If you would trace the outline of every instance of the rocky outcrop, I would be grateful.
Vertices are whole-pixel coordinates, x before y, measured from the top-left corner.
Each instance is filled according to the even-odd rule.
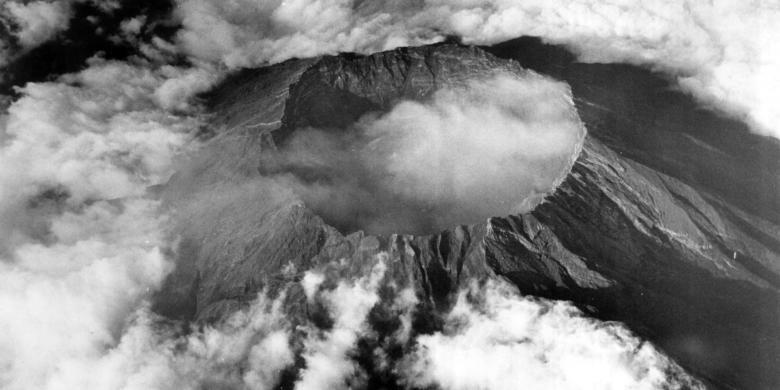
[[[554,55],[545,57],[535,50],[523,64],[525,44],[490,49],[505,60],[478,48],[447,44],[398,50],[367,56],[346,55],[285,63],[236,75],[211,94],[214,134],[191,169],[174,177],[163,195],[172,202],[215,187],[235,187],[231,197],[198,202],[198,222],[180,221],[179,265],[158,297],[157,310],[170,316],[214,322],[254,298],[260,289],[294,286],[303,271],[334,260],[347,259],[350,267],[361,268],[378,252],[388,252],[389,276],[399,284],[413,287],[426,308],[434,312],[448,308],[454,292],[474,278],[505,277],[525,294],[572,301],[598,319],[625,321],[632,330],[649,339],[714,388],[775,388],[780,386],[780,255],[777,189],[780,153],[777,142],[747,133],[743,125],[699,108],[683,94],[663,89],[665,95],[648,100],[644,95],[666,82],[654,74],[628,67],[633,85],[616,85],[606,64],[583,70],[559,49],[534,43]],[[431,236],[343,234],[328,225],[303,204],[257,181],[258,155],[282,141],[299,127],[314,126],[338,131],[370,111],[385,110],[401,99],[424,99],[438,87],[497,70],[526,73],[525,66],[569,81],[589,135],[569,175],[546,201],[528,214],[489,219],[483,224],[460,226]],[[719,124],[712,134],[688,124]],[[658,99],[681,105],[667,106],[659,114]],[[303,293],[293,291],[290,300],[300,300]]]

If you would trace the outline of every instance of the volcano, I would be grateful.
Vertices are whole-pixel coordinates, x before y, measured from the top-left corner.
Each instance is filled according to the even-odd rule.
[[[319,315],[300,286],[302,272],[339,261],[352,273],[366,272],[376,254],[387,253],[387,276],[394,284],[411,288],[419,301],[412,330],[424,335],[442,327],[442,316],[453,307],[459,291],[475,281],[506,279],[524,295],[572,302],[587,315],[606,321],[618,321],[655,345],[711,389],[769,389],[780,387],[780,196],[780,141],[750,133],[746,124],[702,106],[687,94],[675,88],[671,76],[630,65],[580,63],[563,47],[547,45],[534,38],[521,38],[490,47],[467,46],[451,42],[366,55],[346,54],[298,60],[237,72],[202,97],[210,112],[209,122],[201,134],[204,144],[189,164],[159,190],[162,200],[174,205],[215,188],[249,188],[233,197],[194,207],[189,217],[178,219],[178,264],[155,299],[155,310],[167,317],[204,324],[217,323],[249,304],[261,291],[287,291],[284,311],[292,318],[315,318]],[[370,234],[355,226],[338,226],[319,209],[303,201],[250,184],[267,175],[264,159],[307,128],[346,132],[369,116],[389,112],[401,101],[426,102],[445,85],[498,71],[531,72],[566,83],[586,132],[569,166],[555,186],[527,211],[485,216],[483,222],[458,224],[423,234]],[[399,325],[376,313],[373,322],[393,329]],[[376,377],[369,383],[393,388],[393,379]]]

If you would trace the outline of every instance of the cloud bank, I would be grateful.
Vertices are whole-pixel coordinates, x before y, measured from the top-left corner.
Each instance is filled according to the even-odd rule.
[[[454,308],[447,314],[443,331],[419,336],[414,350],[401,366],[407,383],[419,387],[435,386],[450,390],[469,389],[608,389],[682,389],[703,388],[700,384],[690,378],[677,366],[651,345],[638,339],[622,326],[614,323],[602,323],[585,317],[569,303],[533,299],[519,296],[514,288],[503,282],[489,281],[486,286],[461,293]]]
[[[490,217],[530,211],[566,175],[578,154],[585,130],[576,113],[567,85],[528,71],[523,75],[499,74],[440,89],[427,102],[402,101],[387,113],[379,116],[369,114],[351,128],[336,130],[299,129],[276,155],[266,155],[260,169],[267,177],[287,186],[328,222],[348,232],[361,228],[372,234],[410,233],[429,234],[457,225],[482,222]]]
[[[681,87],[691,92],[704,103],[745,119],[757,132],[780,138],[780,111],[775,109],[780,82],[780,7],[770,1],[719,0],[710,2],[683,0],[640,1],[634,0],[585,1],[511,0],[468,0],[458,1],[426,0],[422,2],[330,0],[265,1],[243,0],[216,2],[205,0],[178,0],[176,13],[183,26],[177,40],[183,51],[201,60],[221,63],[230,68],[255,66],[296,57],[307,57],[346,51],[366,53],[431,42],[450,34],[461,36],[466,43],[491,44],[525,35],[538,36],[549,42],[567,45],[580,55],[580,60],[594,62],[627,62],[656,68],[673,74]]]
[[[300,390],[366,388],[370,375],[380,374],[392,385],[407,388],[480,389],[659,389],[702,388],[698,383],[652,346],[638,339],[620,325],[588,319],[570,304],[522,297],[505,282],[491,282],[462,291],[455,305],[445,316],[444,328],[431,334],[417,334],[408,324],[419,304],[411,289],[398,290],[385,276],[389,258],[381,253],[363,273],[350,273],[348,263],[332,263],[322,269],[305,272],[303,279],[318,283],[300,282],[312,288],[306,307],[322,309],[331,322],[325,325],[306,319],[297,325],[290,322],[284,312],[285,292],[273,300],[263,293],[248,307],[234,314],[224,322],[180,336],[161,324],[143,307],[135,314],[116,347],[88,361],[68,362],[69,366],[53,388],[140,389],[196,389],[201,388],[272,389],[284,381],[286,386]],[[398,325],[389,329],[382,327],[373,313],[376,309],[388,310],[388,316],[401,318]],[[402,355],[390,353],[393,348],[402,348]],[[380,292],[389,288],[390,298]]]
[[[261,293],[249,308],[237,312],[220,324],[193,331],[183,336],[177,334],[176,329],[163,324],[143,306],[130,316],[128,325],[115,346],[89,358],[63,362],[63,371],[50,382],[50,388],[59,389],[87,388],[92,389],[159,390],[216,388],[233,389],[272,389],[277,384],[284,369],[295,362],[290,338],[292,330],[281,309],[284,297],[272,299]]]
[[[195,70],[124,63],[93,59],[85,71],[61,77],[57,82],[27,84],[3,117],[0,135],[0,323],[0,387],[9,389],[70,388],[74,367],[88,366],[116,346],[129,322],[173,267],[170,257],[172,246],[167,237],[168,221],[147,191],[147,187],[167,180],[172,173],[173,157],[186,148],[199,121],[195,110],[174,112],[166,108],[172,103],[156,93],[160,86],[188,76]]]

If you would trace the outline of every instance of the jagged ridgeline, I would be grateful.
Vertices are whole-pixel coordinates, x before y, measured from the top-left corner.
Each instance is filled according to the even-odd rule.
[[[622,321],[712,388],[780,388],[780,230],[780,145],[773,139],[754,135],[741,123],[702,108],[688,96],[671,88],[665,76],[627,65],[581,64],[562,48],[543,45],[533,39],[520,39],[490,48],[469,47],[451,43],[390,51],[367,56],[343,55],[286,62],[233,75],[206,97],[213,117],[203,146],[163,190],[163,197],[174,207],[179,238],[178,265],[155,302],[157,311],[173,318],[217,323],[256,298],[259,291],[287,291],[285,308],[292,319],[318,317],[299,284],[303,272],[340,260],[344,268],[364,269],[379,253],[387,253],[385,282],[412,290],[418,301],[413,332],[431,332],[442,326],[442,317],[456,302],[458,292],[475,280],[506,279],[524,294],[572,301],[582,310],[598,319]],[[471,127],[429,141],[404,119],[426,118],[425,127],[449,130],[453,122],[441,121],[441,112],[462,116]],[[491,86],[499,98],[470,85],[471,80],[490,80],[498,74],[518,80],[517,88],[536,86],[537,94],[500,90],[507,80]],[[521,145],[491,144],[491,126],[522,126],[527,138],[510,138]],[[504,215],[452,194],[464,189],[476,199],[518,194],[507,202]],[[486,116],[470,116],[471,109],[494,99],[498,108]],[[426,176],[425,165],[434,161],[452,177]],[[468,154],[483,144],[489,152],[481,160]],[[392,165],[399,154],[416,166]],[[509,166],[494,180],[493,165]],[[470,139],[462,144],[446,138],[452,134]],[[556,145],[557,154],[535,154]],[[387,320],[387,333],[401,325]],[[549,136],[543,144],[521,144]],[[522,187],[505,186],[517,177]],[[435,182],[433,197],[424,185]],[[545,133],[538,125],[556,123]],[[458,148],[430,149],[437,145],[454,145]]]

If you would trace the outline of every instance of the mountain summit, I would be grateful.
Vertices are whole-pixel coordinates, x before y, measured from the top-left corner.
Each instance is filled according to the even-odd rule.
[[[601,320],[620,321],[637,334],[649,340],[709,387],[765,389],[780,387],[780,238],[780,145],[776,140],[751,134],[742,123],[699,106],[691,97],[672,88],[665,76],[632,66],[579,63],[564,49],[526,38],[484,48],[448,43],[363,55],[347,54],[286,62],[235,74],[205,96],[212,115],[201,148],[161,191],[164,201],[179,203],[176,220],[180,237],[177,267],[157,297],[155,310],[170,317],[210,323],[221,321],[254,299],[259,292],[288,290],[285,309],[293,317],[317,317],[300,284],[302,272],[337,261],[356,274],[370,269],[374,256],[386,252],[387,278],[400,287],[410,287],[419,302],[413,331],[424,333],[441,327],[441,316],[452,308],[459,292],[474,282],[498,278],[508,281],[526,295],[572,302],[582,311]],[[430,102],[439,90],[498,72],[551,78],[567,83],[578,115],[588,133],[574,145],[574,156],[549,192],[538,193],[527,209],[512,215],[486,215],[483,222],[466,221],[429,234],[367,234],[358,226],[332,219],[326,207],[316,207],[276,187],[282,177],[320,185],[329,178],[300,169],[267,179],[278,165],[269,164],[267,157],[284,149],[294,139],[323,147],[333,138],[305,138],[311,129],[340,137],[406,102]]]

